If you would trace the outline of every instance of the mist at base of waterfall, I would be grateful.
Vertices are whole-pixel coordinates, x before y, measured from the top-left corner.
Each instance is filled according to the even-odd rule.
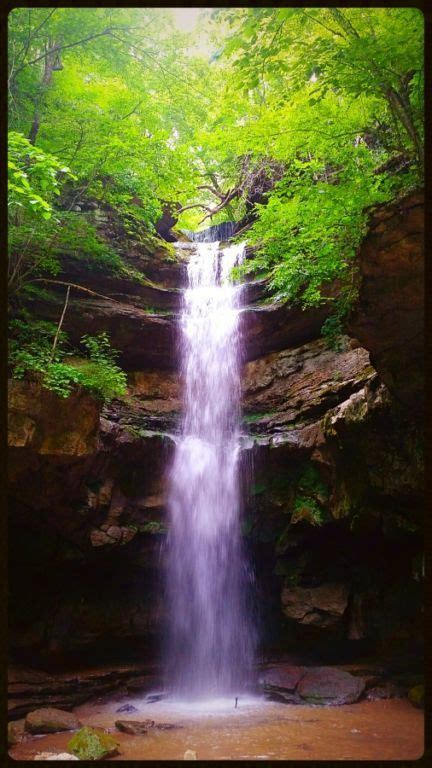
[[[263,696],[254,695],[253,694],[237,697],[237,708],[235,705],[235,697],[221,696],[186,699],[174,694],[167,694],[167,696],[156,702],[147,702],[146,699],[134,700],[134,705],[139,707],[141,714],[144,714],[151,709],[152,715],[159,717],[163,715],[186,715],[191,714],[200,716],[223,715],[243,715],[259,708],[265,707],[267,703]]]

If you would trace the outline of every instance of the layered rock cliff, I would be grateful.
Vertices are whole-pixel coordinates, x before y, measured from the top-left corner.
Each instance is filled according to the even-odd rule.
[[[263,303],[265,285],[260,281],[245,286],[242,325],[245,359],[243,378],[243,425],[244,533],[256,571],[257,599],[264,649],[287,650],[300,647],[341,657],[353,648],[420,647],[421,597],[422,445],[418,422],[422,361],[422,198],[417,194],[372,213],[369,232],[358,254],[360,277],[359,298],[338,351],[329,349],[320,334],[327,308],[304,311],[297,307]],[[128,375],[128,395],[103,408],[79,390],[65,402],[33,382],[10,381],[10,600],[12,657],[17,660],[69,663],[73,659],[155,657],[165,620],[162,572],[166,531],[166,480],[181,408],[177,347],[177,322],[189,245],[184,243],[173,257],[172,247],[156,240],[132,244],[118,226],[113,210],[99,211],[99,226],[133,271],[130,277],[95,273],[65,254],[60,279],[88,286],[105,299],[72,291],[64,328],[75,342],[84,334],[107,330]],[[58,320],[64,299],[61,287],[52,289],[50,302],[33,299],[31,310],[39,317]]]

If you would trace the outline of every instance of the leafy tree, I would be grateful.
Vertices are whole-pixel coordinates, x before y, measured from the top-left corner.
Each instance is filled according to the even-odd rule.
[[[55,230],[58,220],[55,216],[53,201],[60,192],[62,180],[68,178],[74,178],[69,168],[52,155],[34,147],[23,135],[13,131],[9,133],[8,158],[8,204],[10,228],[9,233],[10,256],[8,268],[8,284],[10,290],[14,290],[32,275],[42,271],[54,275],[58,272],[58,263],[44,247],[39,251],[34,251],[34,236],[42,232],[45,236]]]
[[[9,286],[14,305],[45,289],[58,275],[62,254],[82,260],[84,267],[137,276],[110,244],[103,241],[89,217],[75,210],[75,202],[86,198],[116,209],[130,238],[137,240],[151,232],[165,207],[178,214],[180,227],[191,229],[226,220],[241,221],[250,227],[242,234],[255,253],[238,272],[263,272],[269,276],[269,290],[282,301],[300,301],[306,306],[333,301],[334,313],[323,333],[334,344],[355,295],[355,253],[367,228],[367,209],[417,187],[423,182],[423,15],[415,8],[217,8],[204,15],[213,48],[212,55],[190,49],[191,38],[175,29],[168,8],[15,8],[9,16],[9,60],[10,187]],[[57,329],[56,365],[68,365],[62,357],[61,322]],[[329,284],[338,285],[338,297],[330,295]],[[75,364],[74,377],[84,374]],[[46,373],[46,357],[40,364]]]
[[[247,151],[257,163],[268,156],[284,164],[285,172],[261,204],[255,206],[256,220],[246,239],[258,248],[256,257],[244,266],[243,271],[263,270],[270,273],[270,287],[282,299],[301,299],[306,306],[328,300],[323,287],[338,277],[342,285],[342,297],[335,308],[340,319],[354,297],[353,256],[365,232],[367,208],[421,184],[423,156],[422,112],[423,58],[423,19],[416,9],[341,9],[247,8],[214,11],[214,22],[217,29],[223,20],[231,32],[221,43],[221,57],[227,57],[246,101],[238,125],[230,125],[230,150],[240,157]],[[213,130],[211,141],[216,152],[227,142],[227,123],[224,119],[220,129]]]

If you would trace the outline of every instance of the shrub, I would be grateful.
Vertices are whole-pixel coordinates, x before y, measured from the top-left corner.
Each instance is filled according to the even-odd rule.
[[[76,385],[83,387],[105,402],[126,393],[126,375],[116,363],[117,352],[111,348],[108,336],[105,332],[93,337],[86,335],[81,340],[81,344],[85,348],[87,356],[70,358],[73,353],[66,350],[67,338],[66,333],[60,333],[56,349],[53,355],[52,347],[56,326],[52,323],[30,319],[24,314],[23,319],[17,319],[11,322],[12,336],[9,347],[9,360],[14,378],[21,379],[26,376],[35,377],[48,389],[63,397],[68,397]]]

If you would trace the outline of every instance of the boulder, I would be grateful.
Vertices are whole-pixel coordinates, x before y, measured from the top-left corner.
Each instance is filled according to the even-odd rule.
[[[53,733],[63,731],[75,730],[81,727],[81,724],[74,713],[50,707],[47,707],[34,710],[28,713],[25,719],[25,730],[33,734]]]
[[[139,721],[125,720],[115,720],[115,726],[119,731],[127,733],[133,735],[140,735],[148,733],[149,728],[153,728],[155,725],[154,721],[150,720]]]
[[[86,726],[77,732],[68,743],[68,748],[80,760],[101,760],[117,753],[119,745],[117,741],[109,734],[102,730]]]
[[[264,670],[260,675],[259,682],[265,691],[277,691],[281,690],[286,691],[293,692],[305,673],[306,668],[300,666],[296,666],[288,664],[280,664]]]
[[[362,678],[353,676],[347,672],[337,668],[331,667],[316,667],[307,671],[300,681],[296,689],[301,698],[308,703],[315,704],[340,705],[353,703],[359,700],[363,693],[365,688],[365,684]]]
[[[149,729],[166,730],[170,730],[180,728],[181,726],[171,723],[155,723],[155,721],[147,719],[143,721],[121,720],[115,721],[115,727],[119,730],[126,733],[134,735],[145,734],[147,733]]]

